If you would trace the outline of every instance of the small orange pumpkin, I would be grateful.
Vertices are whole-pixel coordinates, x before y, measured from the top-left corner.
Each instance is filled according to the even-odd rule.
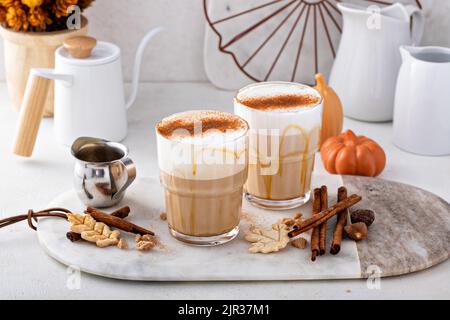
[[[364,136],[356,136],[350,129],[338,135],[330,138],[325,141],[320,149],[322,161],[326,170],[330,173],[335,174],[369,176],[374,177],[380,174],[386,166],[386,156],[384,150],[374,141]]]

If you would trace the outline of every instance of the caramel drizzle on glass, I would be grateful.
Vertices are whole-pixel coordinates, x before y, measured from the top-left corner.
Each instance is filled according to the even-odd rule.
[[[305,129],[297,125],[288,125],[283,131],[281,136],[279,148],[278,153],[278,160],[279,166],[277,174],[281,177],[283,172],[282,168],[284,159],[293,156],[299,155],[302,157],[301,170],[301,174],[300,181],[302,188],[301,192],[304,194],[306,190],[307,171],[308,161],[309,159],[308,155],[310,144],[311,133],[314,133],[318,127],[313,128],[308,135],[305,131]],[[297,130],[305,141],[305,146],[303,150],[299,150],[293,151],[283,155],[282,150],[288,131],[292,129]],[[266,192],[266,198],[271,200],[272,196],[272,181],[273,175],[264,175],[262,177],[264,184]],[[259,154],[258,155],[257,162],[259,168],[264,168],[264,164],[261,164]]]

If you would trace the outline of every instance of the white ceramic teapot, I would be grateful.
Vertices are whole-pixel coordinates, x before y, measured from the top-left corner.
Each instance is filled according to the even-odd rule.
[[[75,139],[81,136],[91,136],[112,141],[120,141],[127,136],[127,110],[134,102],[137,95],[141,61],[145,49],[150,40],[163,29],[159,27],[148,32],[139,45],[134,64],[131,95],[125,101],[120,48],[112,43],[97,41],[90,37],[79,37],[68,39],[55,53],[55,69],[31,69],[20,112],[18,128],[14,150],[15,154],[27,157],[31,156],[42,116],[45,98],[50,87],[50,81],[55,79],[55,101],[54,126],[56,139],[66,145],[71,145]]]
[[[394,134],[394,143],[401,148],[413,153],[436,156],[450,154],[450,92],[449,88],[450,80],[450,48],[436,47],[405,47],[400,48],[403,62],[398,76],[395,101],[393,130]]]
[[[345,115],[352,118],[365,121],[387,121],[392,120],[396,80],[401,63],[401,58],[398,50],[401,45],[414,45],[418,43],[422,36],[424,24],[424,18],[421,10],[414,6],[397,3],[375,10],[375,7],[368,8],[346,3],[338,3],[339,8],[343,15],[343,33],[337,55],[331,72],[329,84],[334,88],[342,101]],[[411,32],[410,25],[411,17],[413,17],[413,29]]]

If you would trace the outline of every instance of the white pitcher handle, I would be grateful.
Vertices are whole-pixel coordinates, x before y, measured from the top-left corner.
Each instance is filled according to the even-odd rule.
[[[409,15],[409,16],[413,18],[412,23],[412,30],[411,35],[412,41],[412,45],[415,46],[419,45],[423,35],[425,24],[425,17],[422,10],[419,8],[413,5],[405,5],[406,9]]]

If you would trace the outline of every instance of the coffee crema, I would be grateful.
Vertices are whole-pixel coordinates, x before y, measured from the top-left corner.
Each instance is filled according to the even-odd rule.
[[[177,113],[162,120],[156,127],[158,133],[168,139],[203,136],[212,130],[226,134],[227,132],[240,131],[245,131],[249,128],[245,121],[233,115],[218,111],[189,111],[187,112]]]
[[[308,94],[284,94],[286,95],[263,96],[259,97],[237,98],[237,102],[250,108],[264,111],[277,110],[291,109],[311,107],[316,105],[320,102],[320,98],[314,95]]]

